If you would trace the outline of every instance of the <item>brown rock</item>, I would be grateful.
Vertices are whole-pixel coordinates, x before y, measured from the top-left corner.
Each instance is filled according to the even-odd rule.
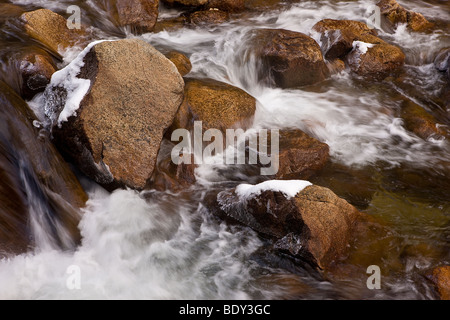
[[[380,9],[382,14],[394,25],[400,23],[406,23],[409,28],[414,31],[423,31],[432,27],[434,25],[427,20],[422,14],[411,11],[406,9],[398,4],[396,0],[381,0],[377,5]]]
[[[124,27],[126,26],[131,27],[131,30],[136,33],[144,33],[152,31],[156,23],[158,17],[159,1],[157,0],[109,0],[110,4],[106,7],[112,8],[112,15],[119,26]]]
[[[401,49],[393,45],[387,43],[380,39],[377,40],[370,38],[363,41],[367,44],[373,44],[373,46],[368,48],[366,52],[362,52],[360,48],[355,48],[347,57],[347,61],[352,71],[359,75],[370,77],[376,79],[381,79],[392,73],[399,71],[404,64],[405,56]]]
[[[206,5],[208,2],[208,0],[164,0],[162,1],[170,5],[180,5],[190,7],[200,7]]]
[[[346,66],[344,61],[340,59],[333,59],[335,60],[327,61],[326,63],[329,70],[330,74],[336,74],[341,72],[345,70]]]
[[[6,3],[0,3],[0,23],[2,23],[7,20],[11,18],[18,17],[24,12],[23,8],[12,4]]]
[[[377,34],[375,30],[371,29],[365,24],[361,22],[350,20],[342,20],[324,19],[315,24],[312,29],[317,32],[321,33],[322,52],[324,52],[326,59],[331,60],[345,57],[353,48],[353,41],[359,40],[364,36],[371,35],[376,36]]]
[[[157,21],[154,27],[153,32],[157,33],[163,31],[175,31],[180,29],[184,27],[187,23],[187,18],[183,16],[178,17],[166,19],[162,19]]]
[[[185,98],[176,116],[172,129],[182,128],[191,129],[194,120],[202,121],[203,130],[205,131],[212,128],[222,130],[224,133],[227,129],[238,128],[248,128],[253,118],[256,108],[256,100],[244,91],[236,87],[218,81],[207,79],[200,80],[194,79],[187,79],[185,89]]]
[[[144,41],[133,39],[111,42],[103,42],[94,46],[84,58],[85,64],[78,77],[91,80],[90,89],[82,101],[75,117],[70,117],[68,121],[63,123],[61,128],[55,128],[55,135],[61,148],[72,158],[84,173],[109,189],[125,186],[137,189],[144,188],[153,171],[161,141],[166,129],[170,126],[183,97],[184,82],[173,63]],[[64,95],[53,88],[46,91],[50,100],[55,100]],[[56,106],[55,110],[61,110],[61,106]]]
[[[165,55],[176,67],[179,72],[183,77],[189,73],[192,69],[192,65],[189,59],[183,54],[179,52],[173,51],[171,51]]]
[[[240,12],[244,10],[245,8],[245,0],[209,0],[207,4],[207,8],[216,8],[223,11],[230,12]]]
[[[56,70],[56,66],[53,61],[52,57],[44,51],[36,48],[34,52],[24,52],[23,56],[19,57],[20,72],[23,82],[21,92],[22,96],[27,99],[31,99],[36,93],[44,91],[47,85],[50,83],[51,77]]]
[[[287,131],[280,131],[280,137],[279,169],[276,178],[284,180],[293,179],[308,179],[323,168],[329,159],[329,149],[328,145],[317,140],[309,136],[301,130],[291,130]]]
[[[28,247],[33,245],[30,232],[30,216],[32,208],[47,225],[48,236],[65,249],[73,249],[75,243],[80,240],[80,235],[77,227],[80,219],[79,209],[84,206],[87,200],[87,196],[75,176],[46,136],[40,133],[32,124],[36,118],[25,102],[10,88],[0,81],[0,118],[2,125],[0,129],[0,252],[11,252],[18,253],[26,251]]]
[[[302,190],[293,198],[288,198],[283,192],[263,191],[258,195],[253,195],[245,199],[240,198],[234,191],[222,191],[217,197],[218,210],[210,206],[213,212],[223,218],[248,226],[264,236],[275,241],[274,249],[304,260],[313,265],[322,268],[328,268],[346,255],[348,247],[352,239],[352,230],[362,215],[359,211],[344,200],[336,196],[331,190],[317,186],[309,186]]]
[[[69,29],[67,26],[67,20],[63,17],[47,9],[40,9],[35,11],[25,13],[21,15],[21,21],[27,34],[40,42],[55,53],[60,53],[61,51],[77,44],[82,45],[86,45],[89,41],[89,35],[83,26],[81,29]]]
[[[214,24],[218,24],[223,23],[229,20],[229,15],[227,12],[219,10],[211,9],[210,10],[200,11],[195,12],[190,15],[190,23],[195,25]]]
[[[442,267],[435,268],[432,272],[429,278],[431,279],[437,288],[439,293],[442,300],[450,300],[450,266],[440,266]]]
[[[402,105],[401,116],[405,123],[405,127],[410,131],[414,133],[418,136],[425,140],[431,137],[441,137],[446,135],[446,131],[444,129],[437,126],[437,120],[420,106],[413,102],[409,100],[405,100]]]
[[[262,63],[259,77],[264,81],[273,83],[277,86],[283,88],[290,88],[313,84],[317,83],[324,80],[329,76],[329,72],[322,55],[319,45],[311,38],[304,34],[296,32],[280,29],[260,29],[255,31],[252,40],[253,48],[253,52]]]

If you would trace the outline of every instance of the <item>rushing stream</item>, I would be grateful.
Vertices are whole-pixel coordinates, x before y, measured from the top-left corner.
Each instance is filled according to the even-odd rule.
[[[401,26],[391,32],[379,31],[380,37],[402,48],[406,55],[405,82],[414,87],[415,91],[407,91],[392,82],[368,83],[343,71],[320,85],[288,90],[263,86],[256,78],[257,65],[249,56],[245,40],[254,28],[281,28],[306,33],[319,40],[310,30],[315,23],[325,18],[367,21],[375,1],[306,1],[281,3],[259,13],[244,13],[218,26],[184,28],[137,36],[115,27],[93,1],[49,0],[11,0],[30,9],[42,7],[64,14],[68,5],[77,3],[82,9],[82,22],[93,26],[102,39],[141,38],[164,53],[174,49],[190,57],[194,69],[188,76],[194,78],[208,77],[242,88],[258,100],[254,128],[298,128],[330,146],[331,162],[320,176],[313,178],[311,182],[328,187],[363,211],[385,223],[388,232],[363,236],[351,250],[350,257],[340,265],[339,272],[323,274],[264,252],[264,243],[252,230],[242,227],[230,226],[211,217],[201,203],[206,191],[254,181],[245,171],[219,166],[202,165],[196,171],[197,185],[178,194],[150,190],[140,193],[130,190],[118,190],[111,194],[85,178],[81,178],[90,198],[81,221],[82,244],[75,251],[62,251],[42,240],[33,252],[0,260],[0,298],[17,299],[111,298],[128,299],[378,299],[437,299],[423,272],[435,266],[450,263],[450,143],[446,140],[424,140],[404,128],[398,115],[399,95],[408,97],[432,113],[447,126],[450,112],[439,100],[440,88],[447,85],[443,76],[434,68],[433,59],[440,49],[450,46],[448,1],[398,1],[408,7],[438,21],[443,25],[432,33],[414,33]],[[366,268],[370,265],[379,265],[383,273],[381,290],[368,290]],[[81,289],[69,290],[67,284],[73,265],[81,271]],[[180,13],[175,9],[160,8],[160,18],[175,17]],[[63,65],[69,63],[83,48],[77,48],[66,53]],[[39,95],[29,105],[36,109],[42,101]],[[372,194],[371,201],[360,201],[365,191]]]

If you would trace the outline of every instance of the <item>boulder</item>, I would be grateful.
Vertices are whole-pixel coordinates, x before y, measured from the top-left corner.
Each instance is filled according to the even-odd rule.
[[[192,129],[193,120],[202,121],[203,130],[214,129],[218,129],[225,133],[226,129],[239,128],[245,129],[249,128],[256,110],[256,99],[251,96],[241,89],[225,83],[209,79],[186,79],[185,93],[184,100],[176,116],[171,130],[181,128]]]
[[[188,23],[188,19],[184,16],[180,16],[180,17],[173,18],[161,19],[157,21],[154,27],[153,32],[156,33],[163,31],[174,31],[178,30],[182,28]]]
[[[227,12],[216,9],[209,9],[211,10],[198,11],[191,14],[189,18],[191,24],[196,25],[214,24],[218,24],[223,23],[229,20],[229,15]]]
[[[176,67],[179,72],[183,77],[189,73],[192,69],[192,65],[188,57],[181,53],[176,51],[171,51],[165,55]]]
[[[321,170],[325,165],[329,158],[329,148],[327,144],[323,143],[316,139],[309,136],[301,130],[282,130],[279,134],[279,169],[276,175],[276,179],[288,180],[291,179],[308,179]]]
[[[174,64],[145,41],[134,39],[101,42],[84,51],[85,56],[78,57],[84,64],[76,77],[67,86],[67,79],[62,79],[63,83],[52,83],[46,91],[48,116],[54,125],[54,133],[57,144],[78,166],[84,173],[108,189],[126,186],[135,189],[143,189],[153,172],[157,155],[163,135],[171,123],[183,99],[184,82]],[[67,88],[85,78],[91,82],[75,113],[66,113],[68,107],[72,102],[67,100]],[[72,64],[66,68],[73,68]]]
[[[312,265],[324,269],[329,268],[346,256],[348,248],[352,239],[352,230],[362,215],[358,210],[336,195],[331,190],[319,186],[311,185],[304,181],[299,180],[283,181],[283,185],[277,180],[265,182],[257,186],[241,185],[232,190],[223,191],[218,194],[216,203],[207,204],[213,213],[224,219],[250,227],[261,235],[273,241],[273,247],[278,251],[303,260]]]
[[[381,13],[384,16],[394,25],[401,23],[407,24],[408,28],[414,31],[423,31],[430,28],[434,25],[428,21],[422,14],[406,9],[402,6],[398,4],[396,0],[382,0],[376,4],[380,7]]]
[[[439,293],[442,300],[450,300],[450,266],[442,266],[436,268],[432,270],[428,277],[435,285]]]
[[[321,33],[321,47],[326,59],[331,60],[345,57],[353,48],[353,42],[360,39],[364,36],[371,35],[376,36],[377,34],[375,30],[371,29],[364,23],[351,20],[342,20],[324,19],[315,24],[312,29],[317,32]]]
[[[424,109],[420,106],[410,100],[406,100],[402,103],[401,116],[404,121],[405,127],[410,131],[414,133],[421,138],[425,140],[431,137],[438,138],[448,135],[446,131],[443,127],[439,127],[436,119]]]
[[[389,75],[400,71],[404,64],[405,56],[401,49],[393,45],[387,43],[380,39],[378,40],[371,38],[365,41],[358,41],[354,42],[354,48],[347,56],[347,62],[351,70],[355,73],[359,75],[378,80],[386,77]]]
[[[115,22],[121,27],[130,27],[133,33],[144,33],[152,31],[156,23],[158,16],[159,4],[159,0],[108,0],[107,6],[111,11],[112,16]]]
[[[80,235],[77,227],[80,219],[79,209],[83,207],[88,197],[68,165],[62,158],[46,135],[40,132],[32,123],[37,119],[26,103],[10,88],[4,83],[0,81],[0,119],[2,124],[0,128],[0,252],[18,253],[23,252],[33,245],[30,220],[33,212],[40,219],[47,236],[64,249],[73,249],[75,244],[79,242]]]
[[[24,13],[20,17],[20,22],[22,23],[26,33],[31,37],[35,39],[44,45],[49,49],[55,53],[60,53],[69,47],[76,45],[84,46],[90,41],[90,35],[83,26],[81,29],[69,29],[67,26],[67,20],[63,17],[47,9],[40,9],[38,10]]]
[[[405,57],[401,49],[388,43],[377,37],[376,31],[370,28],[365,24],[361,22],[349,20],[341,20],[325,19],[320,21],[313,26],[314,31],[321,33],[321,48],[326,58],[330,60],[337,59],[346,59],[352,71],[360,75],[375,78],[382,78],[402,67],[404,63]]]
[[[251,40],[252,52],[261,63],[261,67],[259,71],[259,76],[261,80],[275,85],[282,88],[291,88],[314,84],[324,80],[329,76],[329,72],[322,55],[320,47],[312,38],[302,33],[280,29],[260,29],[254,31]]]

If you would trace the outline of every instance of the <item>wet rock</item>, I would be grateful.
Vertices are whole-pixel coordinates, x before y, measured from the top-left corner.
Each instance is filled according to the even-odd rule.
[[[327,61],[326,63],[329,70],[330,74],[336,74],[341,72],[345,70],[346,66],[344,61],[340,59],[333,59],[335,60]]]
[[[10,46],[7,51],[0,52],[0,60],[2,65],[0,69],[0,79],[7,84],[25,99],[31,99],[37,92],[42,92],[50,81],[52,75],[56,70],[56,66],[51,56],[45,51],[35,46],[28,46],[18,45],[16,46]]]
[[[225,83],[209,79],[186,79],[185,93],[184,100],[176,116],[173,124],[171,130],[179,128],[192,129],[193,121],[202,121],[202,126],[204,131],[211,129],[218,129],[225,133],[227,129],[238,128],[247,129],[253,121],[253,117],[256,110],[256,100],[244,91],[238,88]]]
[[[188,23],[188,19],[183,16],[178,17],[166,19],[162,19],[157,21],[154,27],[153,32],[156,33],[163,31],[174,31],[178,30],[182,28]]]
[[[227,12],[216,9],[209,9],[211,10],[199,11],[195,12],[190,15],[190,23],[195,25],[214,24],[218,24],[223,23],[229,20],[229,15]]]
[[[439,293],[442,300],[450,300],[450,266],[443,266],[433,269],[428,277],[435,285]]]
[[[266,82],[272,83],[281,88],[290,88],[314,84],[323,81],[329,76],[329,72],[322,55],[320,47],[313,39],[306,35],[301,33],[280,29],[260,29],[254,31],[251,41],[253,54],[262,62],[259,77]]]
[[[324,19],[315,24],[312,29],[317,32],[321,33],[322,52],[324,53],[326,59],[331,60],[345,57],[353,48],[353,42],[360,39],[364,36],[371,35],[376,36],[377,34],[375,30],[371,29],[364,23],[351,20],[342,20]]]
[[[90,35],[83,26],[81,29],[69,29],[67,26],[67,20],[58,14],[46,9],[40,9],[35,11],[25,13],[21,15],[20,19],[27,34],[40,42],[52,51],[56,53],[60,53],[69,47],[76,45],[86,45],[90,40]]]
[[[447,135],[446,131],[443,127],[439,127],[437,120],[420,106],[410,100],[405,100],[402,105],[401,116],[404,121],[405,127],[410,131],[414,133],[418,136],[425,140],[431,137],[440,138]]]
[[[174,64],[146,42],[134,39],[111,42],[103,42],[93,46],[84,58],[84,65],[77,78],[87,79],[91,81],[90,87],[80,104],[75,116],[69,117],[67,122],[62,122],[61,127],[55,126],[55,137],[60,148],[73,159],[80,169],[88,176],[109,189],[125,186],[136,189],[143,189],[152,174],[163,135],[171,123],[183,98],[184,82]],[[54,88],[46,90],[48,100],[55,101],[62,100],[61,105],[54,106],[54,110],[61,110],[65,103],[64,94]]]
[[[0,24],[11,18],[18,17],[22,14],[23,14],[24,10],[23,8],[12,4],[6,3],[0,3]]]
[[[292,179],[301,179],[306,180],[321,170],[325,165],[329,158],[329,148],[327,144],[323,143],[316,139],[309,136],[301,130],[291,130],[287,131],[280,131],[280,135],[279,139],[280,143],[279,148],[279,169],[276,175],[276,178],[285,180]]]
[[[282,5],[282,0],[245,0],[245,8],[246,10],[259,11],[265,11],[269,9],[274,9],[277,7]]]
[[[207,4],[207,8],[216,8],[223,11],[228,12],[240,12],[244,10],[245,8],[245,0],[209,0]]]
[[[183,77],[189,73],[192,69],[192,65],[188,57],[181,53],[176,51],[171,51],[165,55],[176,67],[179,72]]]
[[[0,252],[10,252],[19,253],[25,251],[34,244],[31,235],[30,215],[33,210],[47,227],[48,237],[65,249],[73,249],[74,245],[80,240],[80,235],[77,227],[80,219],[79,209],[85,206],[87,196],[73,173],[45,134],[40,133],[31,123],[36,120],[35,116],[24,101],[10,88],[4,83],[0,81],[0,119],[2,124],[0,128]]]
[[[387,43],[380,39],[375,39],[371,38],[360,41],[354,43],[354,48],[347,57],[347,62],[353,72],[359,75],[378,80],[382,79],[389,75],[400,71],[404,64],[405,56],[401,49],[393,45]]]
[[[447,77],[450,81],[450,47],[448,47],[440,50],[435,59],[434,62],[436,69],[442,72],[446,72],[447,76]]]
[[[156,23],[158,17],[159,1],[157,0],[109,0],[106,6],[111,12],[112,17],[120,27],[130,27],[134,33],[144,33],[152,31]]]
[[[245,0],[164,0],[165,3],[174,6],[181,6],[199,8],[203,7],[204,8],[209,9],[213,8],[228,12],[242,12],[245,8]]]
[[[399,23],[407,24],[408,28],[414,31],[423,31],[432,27],[434,25],[428,21],[422,14],[406,9],[402,6],[398,4],[396,0],[382,0],[376,4],[380,8],[382,15],[386,17],[391,23],[395,25]]]
[[[346,256],[348,247],[351,241],[353,228],[362,215],[359,211],[344,200],[336,196],[331,190],[318,186],[308,186],[291,198],[283,192],[278,191],[264,190],[249,196],[242,196],[235,190],[224,191],[218,194],[215,206],[209,206],[214,214],[220,217],[249,227],[274,242],[274,248],[278,251],[306,261],[312,265],[325,269],[330,267]]]

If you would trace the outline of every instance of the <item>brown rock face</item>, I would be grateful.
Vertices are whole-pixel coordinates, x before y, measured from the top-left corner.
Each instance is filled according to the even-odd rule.
[[[275,178],[284,180],[291,179],[308,179],[323,168],[329,159],[329,149],[328,145],[317,140],[309,136],[301,130],[292,130],[288,131],[280,131],[279,170]]]
[[[171,51],[165,55],[176,67],[180,74],[183,76],[187,75],[192,69],[192,65],[188,57],[187,57],[183,54],[179,52],[173,51]]]
[[[113,7],[113,15],[119,26],[123,27],[127,26],[131,27],[132,31],[136,33],[143,33],[152,31],[156,23],[158,17],[159,1],[157,0],[111,0],[114,7],[110,5],[109,7]]]
[[[207,4],[207,8],[216,8],[223,11],[230,12],[240,12],[244,10],[245,8],[245,0],[209,0]]]
[[[82,101],[76,117],[72,117],[59,128],[55,128],[58,143],[65,152],[72,157],[80,168],[89,176],[109,189],[119,186],[126,186],[136,189],[144,188],[154,169],[156,158],[164,132],[170,125],[183,98],[184,82],[174,64],[146,42],[139,40],[121,40],[113,42],[104,42],[94,46],[84,59],[85,64],[78,77],[91,80],[90,89]],[[58,89],[52,93],[58,95]]]
[[[194,7],[198,8],[203,7],[207,9],[213,8],[228,12],[242,12],[245,8],[245,0],[164,0],[164,2],[170,5],[178,5],[190,7]]]
[[[212,24],[218,24],[223,23],[229,20],[229,15],[227,12],[219,10],[215,10],[211,10],[199,11],[195,12],[190,15],[190,23],[195,25]]]
[[[442,300],[450,300],[450,266],[440,266],[442,267],[435,268],[432,272],[430,276],[431,280],[433,281],[437,288]]]
[[[327,59],[346,58],[349,65],[353,72],[363,76],[367,76],[376,79],[382,78],[402,67],[404,63],[405,57],[400,48],[389,44],[377,37],[376,31],[371,29],[365,24],[357,21],[347,20],[339,20],[325,19],[317,23],[312,29],[323,34],[321,35],[322,49]],[[369,46],[365,52],[358,47],[354,47],[355,41],[359,41]]]
[[[23,82],[22,87],[22,96],[30,100],[36,93],[44,91],[45,88],[50,82],[51,77],[56,70],[56,67],[50,55],[45,52],[46,51],[36,49],[36,52],[25,53],[20,59],[20,70]]]
[[[258,195],[253,195],[248,198],[241,199],[234,191],[225,191],[218,194],[217,199],[218,210],[213,208],[213,212],[223,218],[248,226],[264,236],[273,240],[275,250],[300,258],[313,265],[322,268],[328,268],[346,255],[347,248],[351,241],[354,226],[362,215],[359,211],[344,200],[338,197],[329,189],[317,186],[309,186],[302,190],[293,198],[288,198],[283,192],[263,191]]]
[[[349,20],[341,20],[325,19],[320,21],[313,26],[313,30],[321,33],[322,51],[324,52],[326,59],[330,60],[345,57],[353,48],[353,41],[359,40],[364,36],[371,35],[376,36],[376,31],[371,29],[365,24],[361,22]]]
[[[0,81],[0,120],[2,124],[0,128],[0,255],[5,252],[21,253],[25,251],[31,243],[29,224],[30,214],[30,209],[38,210],[42,219],[56,225],[60,225],[67,231],[71,238],[69,243],[59,229],[50,231],[48,235],[63,248],[67,249],[81,238],[77,227],[80,217],[79,208],[84,207],[87,196],[74,175],[47,137],[40,135],[38,130],[31,124],[36,118],[25,102],[10,88]]]
[[[26,33],[43,44],[55,53],[59,53],[60,51],[76,44],[87,44],[89,41],[89,36],[85,29],[69,29],[67,26],[67,20],[63,17],[47,9],[41,9],[34,11],[25,13],[21,15],[21,22],[23,23]]]
[[[398,70],[404,65],[405,56],[401,49],[395,46],[385,43],[380,43],[368,49],[366,53],[363,53],[356,49],[351,52],[348,56],[348,63],[351,69],[356,73],[363,76],[367,76],[377,78],[382,78],[393,72]]]
[[[277,86],[283,88],[290,88],[313,84],[317,83],[324,80],[329,76],[329,72],[324,60],[319,46],[313,39],[302,33],[279,29],[261,29],[255,31],[252,40],[253,52],[262,63],[260,74],[260,78],[265,81],[271,82]]]
[[[432,136],[437,137],[446,136],[446,131],[442,128],[437,127],[437,121],[432,115],[427,112],[420,106],[413,102],[409,100],[405,100],[402,106],[401,115],[405,123],[405,127],[410,131],[414,133],[418,136],[425,140]]]
[[[398,4],[396,0],[382,0],[376,4],[380,8],[381,12],[393,25],[400,23],[406,23],[409,28],[414,31],[422,31],[430,28],[434,25],[427,20],[422,14],[412,11],[406,9]]]
[[[212,128],[221,130],[225,133],[226,129],[239,128],[247,129],[252,121],[256,108],[256,100],[244,91],[236,87],[218,81],[207,79],[200,80],[194,79],[186,79],[185,98],[178,112],[172,127],[173,129],[182,128],[191,129],[194,120],[202,121],[203,131]]]

